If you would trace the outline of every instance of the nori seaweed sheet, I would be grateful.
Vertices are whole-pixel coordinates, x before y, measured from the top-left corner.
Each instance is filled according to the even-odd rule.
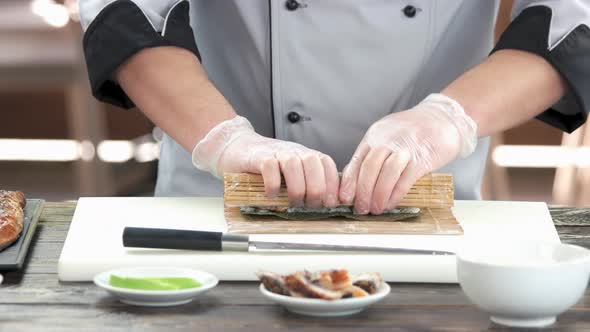
[[[412,221],[412,219],[420,215],[420,208],[398,208],[386,211],[380,215],[374,215],[370,214],[364,215],[355,214],[352,207],[345,206],[341,206],[334,208],[326,208],[312,209],[296,207],[292,207],[282,211],[275,211],[269,208],[264,208],[245,206],[240,208],[240,212],[245,215],[268,216],[276,216],[286,220],[305,221],[320,220],[335,217],[343,217],[356,220],[363,221]]]

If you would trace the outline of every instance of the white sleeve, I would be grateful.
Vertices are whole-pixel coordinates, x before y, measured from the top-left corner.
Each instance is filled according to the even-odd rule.
[[[579,26],[582,25],[590,26],[590,1],[584,0],[546,0],[540,1],[520,0],[516,0],[513,5],[512,16],[515,18],[527,8],[542,6],[546,7],[551,13],[551,17],[549,25],[548,46],[550,50],[554,48]]]
[[[113,78],[114,73],[120,65],[132,56],[143,49],[152,47],[169,46],[181,47],[190,51],[200,60],[200,56],[196,43],[194,34],[190,24],[190,4],[188,0],[79,0],[80,21],[84,30],[83,47],[91,86],[93,94],[99,100],[125,108],[130,108],[134,106],[133,102]]]
[[[142,12],[157,31],[162,31],[165,19],[172,6],[179,2],[178,0],[128,0],[135,4]],[[79,0],[78,2],[80,17],[80,21],[82,26],[85,31],[91,23],[104,8],[111,4],[116,2],[116,0]]]
[[[549,62],[560,74],[568,86],[568,91],[562,100],[539,116],[540,120],[567,132],[571,132],[584,123],[590,110],[590,0],[544,0],[540,1],[524,0],[515,0],[512,13],[513,20],[501,37],[493,52],[503,49],[515,49],[529,52],[539,55]]]

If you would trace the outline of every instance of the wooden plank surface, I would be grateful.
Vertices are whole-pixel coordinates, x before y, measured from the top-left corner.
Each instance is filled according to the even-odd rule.
[[[74,203],[47,203],[40,221],[24,271],[5,274],[5,282],[0,287],[0,331],[134,331],[161,331],[180,330],[203,331],[276,331],[285,330],[310,331],[421,331],[425,330],[458,331],[506,330],[490,323],[486,315],[472,306],[457,285],[423,284],[392,284],[392,293],[382,302],[362,313],[351,317],[334,319],[326,319],[303,317],[288,313],[259,295],[256,284],[245,282],[224,282],[197,302],[182,306],[169,308],[149,308],[128,306],[118,302],[90,283],[60,283],[57,279],[57,260],[75,208]],[[551,209],[558,231],[564,242],[580,244],[590,248],[590,209],[577,209],[559,208]],[[571,309],[560,316],[553,330],[590,331],[590,291],[587,291],[583,299]]]

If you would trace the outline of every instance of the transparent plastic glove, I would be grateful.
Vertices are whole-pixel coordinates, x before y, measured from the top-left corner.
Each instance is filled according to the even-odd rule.
[[[394,208],[408,191],[418,178],[447,164],[458,156],[466,157],[474,151],[477,143],[477,126],[458,103],[450,98],[440,94],[432,94],[419,104],[410,110],[391,114],[379,120],[370,127],[355,152],[349,163],[344,169],[339,196],[341,202],[347,204],[353,203],[357,213],[366,214],[366,213],[379,214],[385,210]]]
[[[323,206],[335,207],[338,203],[339,178],[335,162],[328,156],[299,144],[265,137],[256,133],[248,120],[241,116],[222,122],[212,129],[195,147],[192,154],[193,164],[199,169],[206,171],[220,178],[225,172],[246,172],[259,174],[263,176],[266,195],[270,197],[276,196],[280,190],[281,174],[284,176],[291,205],[296,206],[304,205],[315,208]]]

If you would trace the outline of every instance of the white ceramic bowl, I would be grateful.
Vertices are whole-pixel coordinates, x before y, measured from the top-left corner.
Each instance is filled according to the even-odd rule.
[[[125,268],[112,270],[103,272],[95,276],[94,283],[107,291],[124,303],[141,306],[171,306],[183,304],[190,302],[218,284],[218,279],[213,275],[206,272],[184,268],[152,267],[139,267],[135,268]],[[177,290],[139,290],[116,287],[110,285],[109,281],[111,273],[118,276],[139,278],[146,277],[187,277],[192,278],[198,281],[202,284],[200,287]]]
[[[281,295],[269,291],[260,283],[260,291],[268,299],[281,305],[291,312],[303,315],[319,317],[331,317],[346,316],[358,313],[386,297],[391,291],[390,286],[384,281],[376,293],[365,297],[349,298],[331,301],[316,299],[300,298]]]
[[[469,299],[482,309],[491,315],[491,320],[497,324],[516,327],[541,327],[553,324],[557,315],[565,311],[579,300],[584,293],[589,281],[590,271],[590,250],[575,245],[559,244],[526,243],[514,245],[474,243],[464,247],[457,255],[457,270],[459,283]]]

